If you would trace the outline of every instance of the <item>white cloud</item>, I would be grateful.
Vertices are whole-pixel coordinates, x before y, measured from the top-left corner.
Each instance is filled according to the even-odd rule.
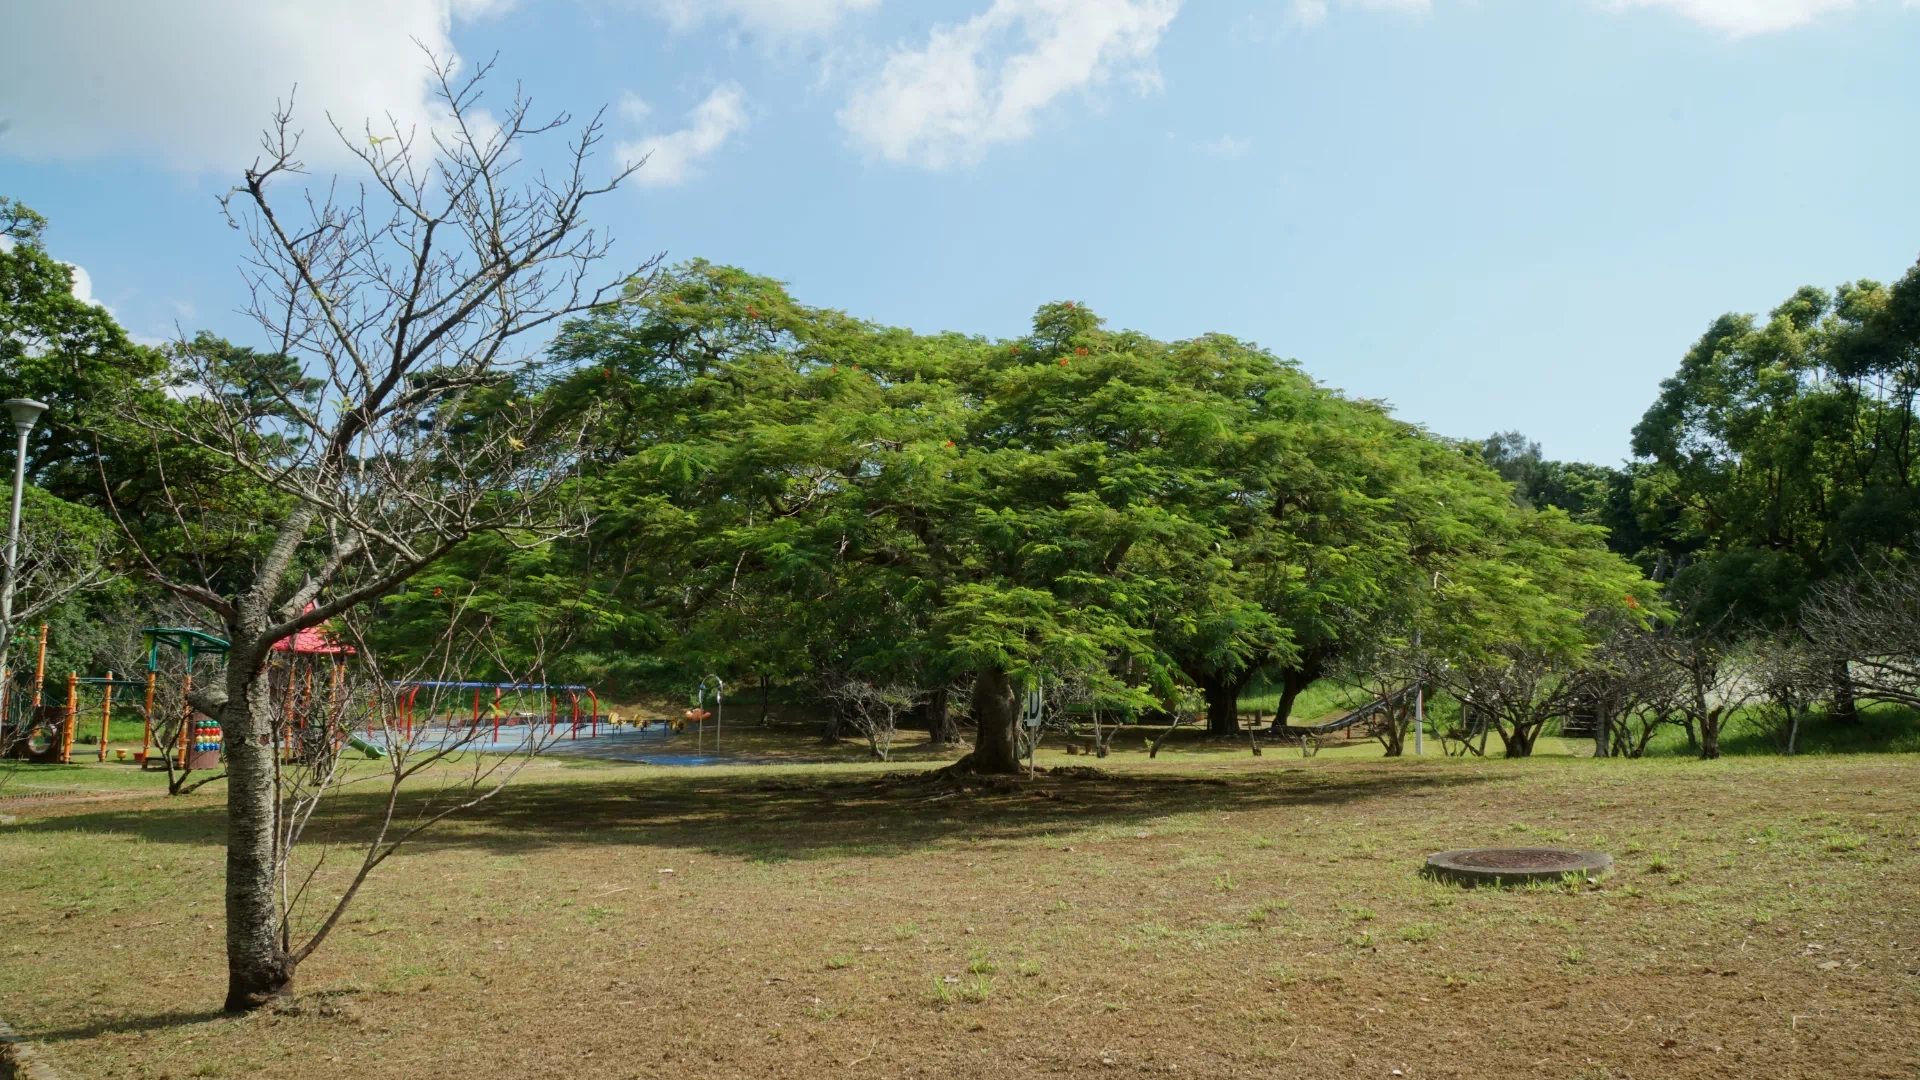
[[[878,8],[882,0],[649,0],[649,7],[677,29],[688,29],[707,21],[731,21],[748,30],[780,36],[817,35],[833,29],[844,16]]]
[[[64,263],[70,271],[72,295],[84,303],[102,307],[106,307],[93,295],[93,288],[90,274],[76,263]]]
[[[1616,10],[1639,8],[1658,8],[1667,9],[1714,29],[1738,36],[1784,30],[1804,25],[1824,15],[1857,7],[1857,0],[1608,0],[1608,6]]]
[[[0,153],[30,160],[71,160],[130,154],[153,158],[181,171],[236,171],[258,154],[258,134],[276,106],[298,84],[296,121],[308,132],[301,155],[313,165],[340,161],[345,154],[325,121],[328,112],[350,131],[391,112],[402,125],[424,128],[434,117],[420,44],[442,56],[452,56],[452,19],[500,14],[515,0],[177,0],[165,3],[112,0],[59,0],[15,6],[6,19],[11,42],[32,44],[10,49],[0,67]]]
[[[1635,9],[1663,9],[1733,36],[1740,36],[1785,30],[1808,24],[1820,17],[1887,0],[1581,0],[1618,13]],[[1432,10],[1432,0],[1288,0],[1295,21],[1309,27],[1321,25],[1333,5],[1420,14]],[[1920,0],[1904,0],[1903,7],[1920,7]]]
[[[1212,155],[1229,159],[1236,159],[1242,157],[1252,149],[1253,143],[1251,139],[1229,135],[1224,135],[1219,138],[1199,145],[1201,150]]]
[[[1403,13],[1423,13],[1431,9],[1431,0],[1337,0],[1344,6],[1376,10],[1395,11]],[[1295,18],[1301,23],[1308,26],[1317,26],[1324,21],[1328,13],[1330,0],[1292,0]]]
[[[617,146],[616,155],[629,162],[646,156],[647,162],[633,178],[637,184],[652,187],[676,186],[699,176],[698,163],[716,152],[735,134],[746,129],[749,124],[744,91],[737,85],[729,84],[716,89],[691,111],[687,128],[664,135],[650,137]],[[622,102],[622,112],[634,116],[626,101]]]
[[[991,146],[1032,136],[1037,115],[1067,92],[1101,85],[1120,72],[1144,90],[1159,86],[1152,58],[1160,38],[1177,13],[1180,0],[995,0],[989,10],[961,24],[935,27],[924,48],[895,49],[877,76],[856,91],[838,117],[857,145],[890,161],[936,169],[979,160]]]
[[[645,100],[630,92],[622,93],[618,106],[618,110],[621,115],[628,120],[637,123],[646,119],[652,114],[652,106]]]

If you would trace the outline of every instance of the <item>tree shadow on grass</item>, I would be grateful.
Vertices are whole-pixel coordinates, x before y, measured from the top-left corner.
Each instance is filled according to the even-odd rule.
[[[904,854],[949,839],[1002,842],[1089,828],[1132,827],[1169,815],[1336,807],[1368,799],[1436,797],[1501,779],[1482,770],[1411,773],[1395,769],[1250,772],[1221,777],[1121,774],[1088,780],[1053,776],[966,788],[920,782],[909,774],[810,777],[669,775],[639,766],[634,772],[613,769],[603,778],[558,781],[525,778],[480,807],[448,819],[409,843],[412,851],[473,850],[499,855],[522,854],[555,847],[666,846],[761,861]],[[75,813],[14,826],[15,831],[112,833],[166,843],[223,844],[225,820],[217,807]],[[316,819],[309,841],[352,844],[376,826],[383,792],[340,792]],[[399,822],[413,819],[427,801],[427,792],[410,792],[402,801]]]
[[[107,1020],[60,1029],[23,1031],[23,1036],[35,1042],[46,1044],[88,1040],[105,1035],[132,1034],[191,1026],[231,1018],[228,1014],[215,1010],[189,1011],[179,1010],[141,1016]]]

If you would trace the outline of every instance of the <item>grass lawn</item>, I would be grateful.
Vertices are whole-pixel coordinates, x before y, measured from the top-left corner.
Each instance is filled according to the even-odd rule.
[[[1123,744],[1104,780],[1043,779],[1008,790],[961,791],[881,779],[913,765],[814,764],[696,768],[541,761],[493,805],[441,828],[380,871],[343,929],[303,968],[293,1004],[239,1020],[215,1012],[222,997],[221,794],[72,804],[19,800],[22,783],[99,790],[153,780],[122,766],[21,771],[0,802],[18,821],[0,830],[0,1015],[39,1042],[68,1077],[935,1077],[1113,1072],[1195,1076],[1916,1077],[1920,1067],[1920,759],[1889,756],[1618,761],[1380,760],[1372,743],[1300,757],[1174,749],[1153,761]],[[1620,862],[1603,886],[1471,891],[1427,881],[1416,873],[1426,853],[1451,847],[1543,843],[1609,849]],[[325,826],[343,840],[360,829],[374,793],[347,793]]]

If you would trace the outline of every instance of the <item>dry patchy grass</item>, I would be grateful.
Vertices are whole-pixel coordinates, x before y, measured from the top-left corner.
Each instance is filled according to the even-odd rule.
[[[1919,790],[1912,761],[1893,757],[1722,762],[1300,760],[1271,752],[1262,759],[1198,755],[1109,758],[1113,777],[962,792],[884,779],[885,765],[678,769],[574,763],[537,769],[485,811],[450,824],[382,870],[344,931],[301,971],[300,997],[286,1008],[235,1020],[210,1012],[222,997],[219,795],[30,809],[0,832],[0,1011],[75,1077],[335,1076],[734,1077],[1045,1075],[1091,1070],[1195,1076],[1745,1076],[1913,1077],[1920,1068]],[[1620,864],[1604,885],[1473,891],[1429,882],[1416,872],[1428,851],[1489,843],[1572,844],[1614,851]],[[347,796],[329,827],[349,836],[367,804]]]

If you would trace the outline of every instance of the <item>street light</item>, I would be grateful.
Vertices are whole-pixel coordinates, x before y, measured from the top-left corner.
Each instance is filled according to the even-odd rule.
[[[0,582],[0,625],[11,636],[13,619],[12,603],[15,586],[18,540],[28,436],[39,418],[49,407],[43,402],[26,398],[16,398],[5,401],[18,435],[10,517],[8,546],[4,570],[4,580]]]

